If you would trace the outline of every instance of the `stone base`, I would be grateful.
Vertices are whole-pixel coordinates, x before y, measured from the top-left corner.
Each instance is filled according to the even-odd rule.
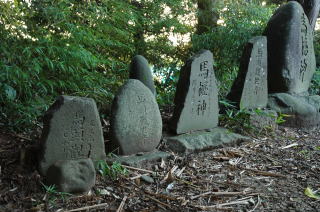
[[[289,115],[282,118],[286,121],[281,125],[285,126],[299,128],[308,128],[312,127],[312,128],[320,126],[320,96],[301,96],[293,95],[286,93],[276,93],[269,95],[268,103],[268,107],[280,113],[287,115]]]
[[[191,134],[187,134],[171,137],[165,138],[166,143],[169,148],[174,152],[186,154],[208,150],[221,146],[228,145],[238,144],[244,141],[249,141],[250,139],[248,137],[233,133],[223,128],[218,127],[208,131],[199,131]]]
[[[270,129],[274,130],[277,129],[277,125],[276,121],[278,116],[276,111],[268,109],[262,109],[262,110],[258,112],[256,111],[251,113],[249,117],[250,124],[255,127],[261,129]]]
[[[144,153],[139,153],[134,155],[124,156],[115,156],[110,158],[110,157],[107,158],[107,162],[116,162],[114,161],[121,163],[121,164],[135,167],[140,168],[151,168],[152,164],[152,163],[157,162],[162,160],[160,159],[164,159],[164,160],[170,157],[172,155],[169,153],[156,150],[155,151]]]

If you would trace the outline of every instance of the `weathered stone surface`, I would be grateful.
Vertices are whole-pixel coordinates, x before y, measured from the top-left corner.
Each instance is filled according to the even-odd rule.
[[[312,76],[315,71],[315,56],[314,51],[312,30],[307,18],[300,4],[294,1],[292,1],[280,7],[271,18],[264,33],[267,35],[268,49],[268,83],[269,93],[285,93],[298,94],[307,93]]]
[[[320,125],[320,113],[319,115],[320,107],[320,96],[299,96],[291,95],[287,93],[277,93],[275,94],[269,95],[268,107],[280,113],[285,114],[290,116],[288,117],[284,117],[285,121],[283,124],[284,126],[304,128],[316,127]]]
[[[267,40],[265,36],[259,36],[251,39],[246,45],[243,52],[241,60],[239,72],[237,77],[233,84],[230,92],[227,97],[227,98],[233,102],[236,102],[241,109],[245,109],[265,108],[267,104],[268,99],[267,76]]]
[[[172,151],[179,153],[189,154],[190,153],[203,151],[212,149],[212,148],[224,145],[230,145],[239,143],[244,141],[248,141],[250,138],[237,134],[231,132],[226,129],[217,127],[213,129],[209,132],[198,132],[190,134],[181,135],[173,137],[169,137],[165,139],[168,146]]]
[[[60,96],[44,115],[44,126],[41,141],[41,152],[40,156],[39,169],[42,174],[45,175],[48,168],[50,166],[58,160],[63,160],[87,158],[91,158],[94,160],[104,159],[106,157],[102,129],[99,116],[96,105],[93,99],[88,98],[65,96]]]
[[[252,111],[249,118],[250,124],[255,127],[259,129],[270,129],[274,130],[277,129],[278,126],[276,122],[278,116],[276,111],[268,109],[264,109],[258,112],[256,111]]]
[[[127,156],[108,157],[107,160],[109,163],[116,161],[122,164],[135,167],[142,168],[152,168],[150,167],[154,164],[153,163],[161,161],[161,159],[165,160],[172,156],[172,155],[166,152],[159,151],[157,150],[153,150],[155,151],[145,153],[143,154],[139,154]]]
[[[130,65],[130,73],[129,78],[131,79],[135,79],[140,80],[143,84],[149,88],[154,95],[156,95],[156,91],[153,78],[148,62],[144,57],[140,55],[136,55],[132,60],[131,64]]]
[[[96,174],[95,170],[94,165],[91,159],[80,159],[78,160],[60,160],[51,165],[48,170],[46,176],[46,181],[48,185],[56,185],[59,191],[71,193],[80,193],[89,191],[95,184]]]
[[[201,50],[200,52],[187,61],[181,71],[174,100],[175,108],[170,124],[170,128],[175,131],[175,133],[179,134],[195,130],[200,130],[213,128],[217,126],[218,120],[218,94],[213,67],[213,56],[211,52],[207,50]]]
[[[133,79],[129,79],[120,89],[114,99],[112,107],[111,127],[112,143],[115,148],[119,147],[120,153],[126,155],[135,154],[139,152],[146,152],[154,150],[160,141],[162,133],[162,121],[159,109],[154,97],[150,90],[138,80]]]
[[[320,4],[320,0],[294,0],[298,2],[302,5],[302,6],[307,17],[308,17],[309,21],[310,24],[312,29],[314,30],[318,16],[319,16]]]

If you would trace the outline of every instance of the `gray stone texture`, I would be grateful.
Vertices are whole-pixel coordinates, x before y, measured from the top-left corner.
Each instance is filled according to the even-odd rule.
[[[162,121],[158,105],[152,93],[143,83],[138,80],[133,79],[129,79],[119,90],[113,101],[112,110],[111,125],[112,143],[113,149],[119,148],[121,154],[126,155],[135,154],[139,152],[146,152],[154,150],[159,143],[162,135]]]
[[[91,98],[87,98],[67,96],[60,96],[44,115],[44,126],[41,141],[41,152],[39,160],[39,169],[42,174],[45,175],[48,168],[50,166],[58,160],[70,160],[88,158],[92,158],[94,161],[106,158],[103,134],[99,116],[95,101]]]
[[[227,97],[230,101],[235,102],[240,109],[246,109],[265,108],[267,104],[268,99],[267,76],[267,40],[265,36],[259,36],[251,39],[246,45],[243,52],[240,64],[240,68],[236,79],[234,82],[230,92]]]
[[[318,16],[319,16],[320,4],[320,0],[294,0],[298,2],[302,5],[302,6],[307,17],[308,17],[309,21],[310,24],[312,29],[314,30]]]
[[[148,62],[144,57],[140,55],[136,55],[132,60],[131,64],[130,65],[130,73],[129,78],[131,79],[135,79],[140,80],[143,84],[149,88],[154,95],[156,95],[156,91],[153,78],[152,73],[149,66]]]
[[[170,128],[177,134],[198,130],[208,129],[216,127],[218,122],[218,94],[213,67],[213,56],[211,52],[207,50],[201,50],[200,52],[188,60],[185,65],[181,70],[174,101],[175,107],[173,116],[170,122]]]
[[[290,116],[288,117],[284,117],[285,121],[283,124],[285,126],[301,128],[305,128],[316,127],[320,125],[320,113],[319,115],[320,107],[320,96],[301,96],[293,95],[286,93],[277,93],[275,94],[269,95],[268,107],[278,112]]]
[[[46,183],[49,185],[55,185],[59,191],[71,193],[81,193],[89,191],[95,184],[96,176],[94,165],[91,159],[80,159],[76,160],[61,160],[57,161],[49,167],[46,176]]]
[[[212,149],[216,147],[227,145],[231,145],[238,144],[244,141],[249,141],[249,138],[229,131],[226,129],[217,127],[208,132],[201,131],[190,134],[178,135],[179,136],[169,137],[165,139],[169,149],[170,149],[174,152],[178,153],[189,154],[194,152],[198,152]]]
[[[278,115],[276,111],[268,109],[264,109],[258,112],[256,111],[251,111],[250,114],[249,119],[250,125],[251,125],[259,129],[268,129],[273,130],[277,129],[278,126],[276,122]]]
[[[265,33],[267,37],[268,47],[268,85],[269,93],[281,93],[302,94],[306,94],[308,90],[313,73],[314,74],[316,65],[313,42],[313,33],[307,17],[304,12],[300,4],[294,1],[292,1],[278,8],[269,21]]]

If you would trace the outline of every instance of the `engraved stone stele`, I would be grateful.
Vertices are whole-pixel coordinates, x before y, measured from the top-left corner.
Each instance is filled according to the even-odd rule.
[[[59,191],[63,192],[74,193],[81,193],[89,191],[93,187],[95,183],[96,178],[96,174],[94,165],[91,159],[87,158],[88,159],[68,160],[58,160],[48,168],[46,179],[46,183],[49,185],[55,185]]]
[[[306,15],[307,15],[310,24],[312,29],[314,30],[318,16],[319,16],[320,4],[320,0],[294,0],[298,2],[302,5],[302,6]]]
[[[292,1],[278,8],[269,21],[264,34],[267,36],[268,54],[268,85],[269,93],[275,93],[282,92],[294,94],[306,94],[316,67],[312,30],[307,17],[304,12],[300,4],[294,1]]]
[[[153,78],[148,62],[144,57],[140,55],[136,55],[132,60],[131,65],[130,63],[130,68],[129,73],[130,71],[129,78],[131,79],[135,79],[140,80],[143,84],[149,88],[154,95],[156,95],[156,91],[154,83]]]
[[[240,109],[245,109],[265,108],[267,104],[268,99],[267,76],[267,41],[265,36],[259,36],[251,39],[246,45],[243,52],[240,64],[240,67],[238,75],[232,86],[231,90],[227,97],[230,101],[235,102]]]
[[[105,159],[105,149],[102,129],[98,112],[95,101],[93,99],[89,98],[66,96],[60,96],[44,115],[44,126],[41,141],[41,147],[39,167],[41,174],[45,175],[49,167],[58,160],[72,160],[90,158],[94,161]]]
[[[173,116],[170,122],[170,127],[175,133],[180,134],[192,131],[208,129],[216,127],[218,122],[218,94],[213,67],[213,56],[211,52],[207,50],[201,50],[201,51],[188,60],[181,71],[174,100],[175,107]]]
[[[143,152],[148,152],[154,150],[159,143],[162,135],[162,121],[158,105],[155,100],[154,96],[151,92],[143,83],[138,80],[133,79],[129,79],[120,89],[114,98],[112,106],[111,129],[112,139],[111,143],[113,150],[119,149],[120,154],[127,155]]]

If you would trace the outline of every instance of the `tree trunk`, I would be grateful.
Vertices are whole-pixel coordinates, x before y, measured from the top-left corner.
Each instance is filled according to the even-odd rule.
[[[217,21],[219,17],[217,13],[214,10],[215,5],[217,4],[218,0],[197,0],[198,10],[198,15],[197,20],[198,18],[197,30],[196,34],[201,34],[205,33],[210,32],[212,28],[217,26]]]

